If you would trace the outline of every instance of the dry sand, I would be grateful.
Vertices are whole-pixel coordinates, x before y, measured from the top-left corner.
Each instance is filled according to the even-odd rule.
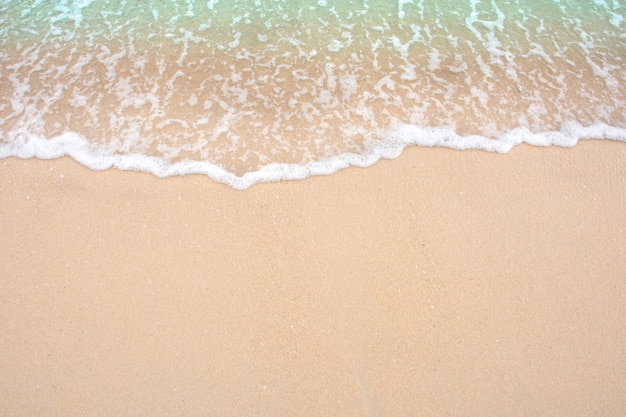
[[[115,171],[93,172],[66,158],[52,161],[0,159],[0,306],[0,416],[566,416],[625,416],[626,408],[626,143],[587,141],[571,149],[520,146],[507,155],[419,148],[408,149],[399,159],[300,181],[258,185],[238,192],[202,176],[159,179],[147,174]]]

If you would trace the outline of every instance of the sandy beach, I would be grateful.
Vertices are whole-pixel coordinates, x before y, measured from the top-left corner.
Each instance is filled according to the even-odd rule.
[[[625,416],[626,408],[626,144],[608,141],[583,141],[571,149],[521,146],[507,154],[410,147],[400,158],[301,181],[259,184],[240,192],[200,175],[162,179],[144,173],[88,170],[68,158],[47,161],[0,159],[0,304],[0,416],[558,416]]]

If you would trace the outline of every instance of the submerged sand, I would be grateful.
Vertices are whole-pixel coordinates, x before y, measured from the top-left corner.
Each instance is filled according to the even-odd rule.
[[[201,176],[159,179],[144,173],[88,170],[67,158],[52,161],[0,159],[0,305],[0,414],[8,416],[249,416],[475,415],[480,416],[624,416],[626,405],[626,143],[586,141],[571,149],[521,146],[506,155],[411,147],[398,159],[301,181],[257,185],[240,192]]]

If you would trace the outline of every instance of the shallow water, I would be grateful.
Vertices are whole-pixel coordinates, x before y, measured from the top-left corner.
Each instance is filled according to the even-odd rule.
[[[415,1],[273,1],[249,0],[169,1],[79,0],[26,2],[2,0],[0,8],[0,157],[15,156],[52,158],[68,154],[94,170],[112,167],[149,171],[160,176],[202,173],[241,189],[257,182],[296,178],[333,172],[348,165],[370,165],[382,157],[397,157],[408,144],[506,152],[518,143],[571,146],[582,138],[626,140],[626,7],[615,0],[489,1]]]

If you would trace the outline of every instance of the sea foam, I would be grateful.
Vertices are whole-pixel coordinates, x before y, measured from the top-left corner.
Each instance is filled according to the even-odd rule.
[[[614,0],[598,2],[575,0],[564,2],[451,0],[447,2],[369,0],[364,2],[306,0],[291,2],[236,0],[173,0],[166,2],[140,2],[89,0],[62,2],[4,0],[0,6],[0,157],[54,158],[66,155],[93,169],[113,168],[149,172],[160,177],[202,173],[240,190],[258,182],[306,178],[310,175],[330,174],[348,166],[368,166],[383,158],[397,158],[407,146],[428,146],[506,152],[518,144],[572,146],[579,140],[588,138],[624,141],[626,125],[625,8]]]
[[[525,128],[518,128],[506,133],[497,139],[493,139],[478,135],[465,136],[459,135],[451,128],[427,128],[403,124],[398,124],[388,129],[384,138],[371,144],[361,153],[347,153],[303,164],[292,164],[270,163],[255,171],[238,176],[210,162],[187,160],[172,163],[163,158],[147,156],[142,154],[118,154],[105,146],[95,145],[79,134],[68,132],[50,139],[37,136],[21,135],[11,142],[0,144],[0,158],[14,157],[23,158],[53,159],[68,156],[89,168],[95,170],[117,169],[146,172],[161,178],[194,174],[201,174],[239,190],[247,189],[256,183],[303,179],[313,175],[328,175],[350,166],[368,167],[383,159],[396,159],[408,146],[441,147],[459,150],[481,150],[506,154],[514,147],[523,143],[535,146],[549,146],[572,147],[582,139],[602,139],[626,142],[626,129],[602,124],[583,126],[574,122],[564,124],[560,131],[534,133]]]

